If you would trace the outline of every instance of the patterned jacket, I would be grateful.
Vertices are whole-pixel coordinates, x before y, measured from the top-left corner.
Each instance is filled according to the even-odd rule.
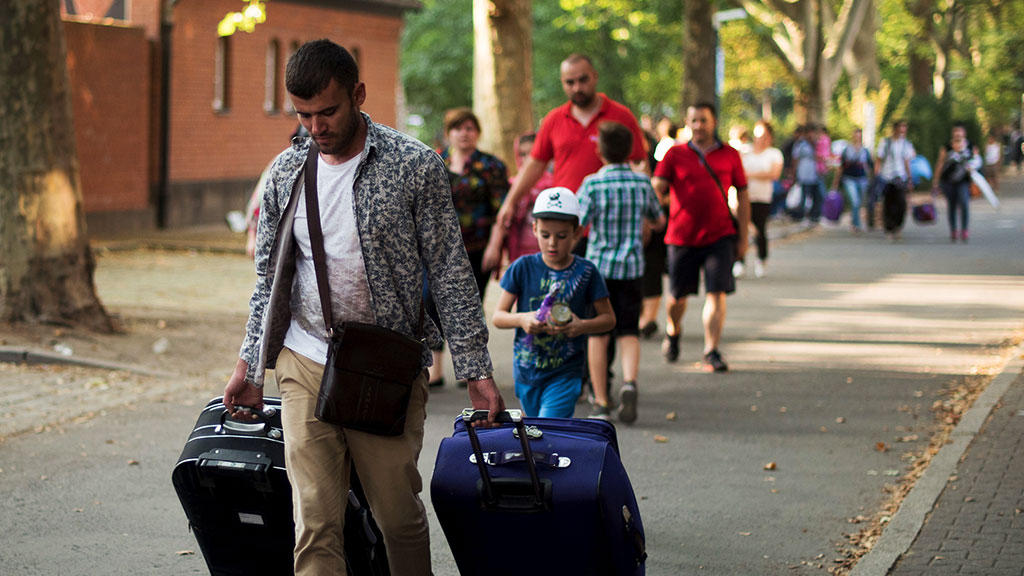
[[[376,324],[413,336],[419,323],[424,268],[439,309],[457,378],[476,378],[492,374],[492,367],[487,349],[488,331],[454,209],[446,168],[435,152],[416,140],[385,126],[375,124],[363,113],[368,129],[364,156],[357,168],[354,185],[355,215]],[[264,192],[258,227],[255,260],[257,283],[250,301],[250,313],[240,357],[250,365],[245,379],[262,387],[265,369],[274,367],[291,320],[290,300],[295,269],[295,242],[291,231],[303,181],[301,175],[310,140],[297,141],[275,159]],[[423,334],[428,344],[439,348],[441,338],[436,326],[427,318]],[[424,366],[430,363],[429,349],[423,348]]]

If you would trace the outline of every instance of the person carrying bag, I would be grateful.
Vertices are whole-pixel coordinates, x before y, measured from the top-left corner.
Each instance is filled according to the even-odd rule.
[[[397,436],[403,433],[408,405],[413,383],[422,370],[420,358],[421,341],[389,329],[366,323],[345,321],[335,325],[333,319],[324,245],[318,205],[316,177],[319,148],[313,141],[308,152],[304,172],[307,221],[320,300],[329,342],[328,353],[315,411],[316,418],[326,423],[386,436]],[[421,301],[417,334],[422,338],[424,311]]]

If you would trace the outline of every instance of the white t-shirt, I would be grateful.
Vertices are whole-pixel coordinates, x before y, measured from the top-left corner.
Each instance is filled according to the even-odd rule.
[[[782,152],[777,148],[769,147],[759,153],[752,150],[742,155],[742,162],[744,169],[748,176],[748,193],[750,202],[768,203],[772,201],[774,180],[762,178],[751,177],[750,173],[759,173],[770,171],[773,166],[782,166],[784,160]]]
[[[1000,161],[1002,144],[996,142],[986,144],[984,152],[984,160],[986,165],[997,165]]]
[[[325,247],[325,254],[329,288],[333,302],[332,313],[334,323],[352,321],[372,323],[374,319],[370,305],[370,294],[355,216],[353,187],[355,174],[363,152],[350,160],[338,165],[326,164],[322,157],[318,159],[317,182],[320,217]],[[296,272],[291,295],[292,319],[283,344],[293,351],[322,364],[326,362],[328,343],[313,262],[306,209],[305,197],[300,195],[296,209],[293,232],[298,250],[296,257]]]
[[[913,146],[906,138],[893,139],[885,137],[878,145],[877,156],[881,159],[882,163],[880,174],[883,179],[888,180],[900,179],[905,180],[910,179],[907,170],[907,164],[917,155]]]

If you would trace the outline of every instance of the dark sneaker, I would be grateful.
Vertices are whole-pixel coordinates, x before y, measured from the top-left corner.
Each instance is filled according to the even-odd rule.
[[[438,379],[428,382],[428,388],[440,388],[444,386],[445,382],[444,378],[442,377]]]
[[[611,409],[607,406],[593,403],[588,418],[610,421],[611,417]]]
[[[634,382],[625,382],[620,390],[620,407],[618,413],[618,418],[621,422],[629,424],[635,422],[637,418],[637,402],[638,392]]]
[[[703,359],[705,371],[724,372],[728,370],[727,364],[725,363],[717,349],[714,349],[704,355]]]
[[[650,321],[640,328],[640,335],[645,339],[649,339],[657,332],[658,328],[657,322]]]
[[[680,335],[666,335],[662,345],[662,351],[665,361],[669,363],[673,363],[677,361],[680,353],[679,344]]]

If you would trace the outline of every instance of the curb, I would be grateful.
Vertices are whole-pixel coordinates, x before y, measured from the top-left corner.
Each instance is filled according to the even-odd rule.
[[[859,560],[848,576],[886,576],[898,560],[913,544],[938,498],[942,493],[965,452],[987,420],[993,409],[1024,369],[1024,343],[1014,348],[1000,371],[989,383],[960,421],[951,434],[948,444],[942,447],[906,497],[872,549]]]
[[[50,352],[20,348],[0,347],[0,362],[11,363],[21,363],[33,365],[68,365],[129,372],[146,376],[161,377],[172,377],[173,373],[157,371],[135,365],[126,364],[69,356]]]

